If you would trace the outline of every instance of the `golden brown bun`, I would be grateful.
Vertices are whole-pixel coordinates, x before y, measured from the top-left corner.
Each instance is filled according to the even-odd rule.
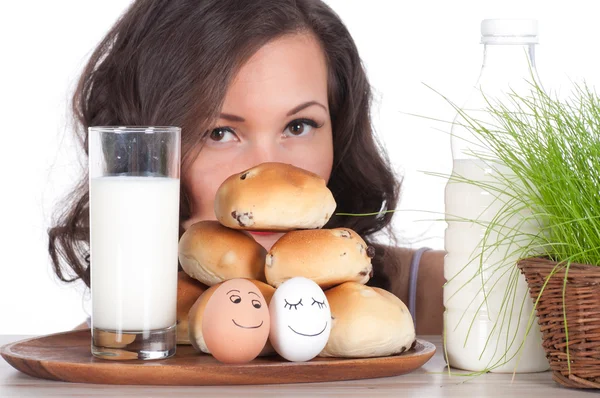
[[[108,348],[109,352],[113,351],[110,349],[115,349],[117,353],[127,353],[127,351],[120,350],[118,349],[125,348],[135,341],[136,337],[135,333],[130,334],[125,332],[119,333],[112,332],[100,330],[95,330],[93,339],[95,345],[103,347],[103,351]]]
[[[193,347],[198,351],[205,353],[210,354],[203,337],[202,327],[202,323],[204,311],[209,300],[213,293],[220,285],[220,283],[209,287],[196,301],[189,311],[189,321],[188,338]],[[249,280],[257,286],[269,306],[272,297],[275,291],[273,287],[263,282],[255,280]],[[270,342],[267,339],[267,343],[259,355],[260,356],[273,355],[275,351]]]
[[[216,221],[201,221],[190,226],[182,236],[179,242],[179,260],[185,272],[193,278],[209,286],[234,278],[244,278],[265,281],[264,272],[264,263],[267,251],[247,233],[225,227]]]
[[[233,175],[224,181],[217,191],[215,199],[215,213],[218,220],[224,225],[231,228],[258,231],[288,231],[298,229],[309,229],[320,228],[328,222],[336,207],[336,203],[331,192],[327,187],[325,180],[315,174],[288,164],[278,163],[264,163],[238,174]]]
[[[415,340],[415,330],[412,318],[405,304],[397,297],[391,293],[379,288],[370,287],[354,282],[348,282],[326,291],[325,292],[332,315],[332,327],[328,343],[319,355],[323,357],[375,357],[386,356],[401,353],[411,348]]]
[[[365,284],[372,275],[372,269],[371,258],[374,253],[374,248],[370,248],[358,234],[349,228],[306,230],[288,232],[275,243],[266,257],[265,275],[268,283],[276,287],[288,279],[293,277],[302,276],[312,280],[324,289],[349,281],[353,281]]]
[[[209,351],[204,340],[203,336],[202,323],[204,311],[211,296],[220,285],[221,284],[215,284],[208,289],[199,297],[191,308],[188,315],[189,323],[188,331],[189,335],[189,339],[193,347],[198,351],[209,353]]]
[[[188,314],[190,309],[203,292],[208,288],[198,281],[190,277],[185,272],[181,271],[178,273],[177,294],[177,344],[190,344],[188,333]]]

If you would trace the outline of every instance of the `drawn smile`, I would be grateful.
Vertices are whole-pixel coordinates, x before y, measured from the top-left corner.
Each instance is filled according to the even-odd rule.
[[[296,334],[308,337],[313,337],[317,336],[321,334],[326,330],[327,326],[328,323],[326,322],[324,327],[319,333],[313,334],[306,334],[295,331],[292,327],[288,325],[289,328]]]
[[[263,324],[263,320],[259,325],[255,326],[244,326],[239,324],[233,319],[232,318],[233,323],[237,326],[241,328],[248,329],[255,329],[261,327]]]

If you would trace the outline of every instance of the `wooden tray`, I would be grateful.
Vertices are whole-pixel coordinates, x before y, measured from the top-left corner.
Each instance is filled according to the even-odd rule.
[[[414,348],[400,355],[365,359],[342,359],[318,358],[302,363],[288,362],[277,356],[256,359],[247,364],[237,365],[222,364],[209,355],[197,353],[191,346],[179,345],[175,356],[164,360],[144,361],[140,360],[124,361],[108,361],[95,358],[90,353],[91,334],[89,329],[50,335],[21,341],[3,346],[0,350],[2,357],[12,366],[22,372],[35,377],[61,381],[85,383],[130,385],[222,385],[299,383],[362,379],[400,375],[411,372],[425,364],[435,353],[435,344],[418,339]]]

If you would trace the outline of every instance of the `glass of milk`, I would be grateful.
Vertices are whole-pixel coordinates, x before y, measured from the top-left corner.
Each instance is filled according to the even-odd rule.
[[[174,355],[176,350],[176,310],[178,255],[180,171],[180,127],[89,127],[90,238],[91,283],[92,305],[92,355],[106,359],[162,359]]]

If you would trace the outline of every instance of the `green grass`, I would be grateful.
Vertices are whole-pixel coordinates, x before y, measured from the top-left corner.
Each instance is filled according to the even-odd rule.
[[[575,91],[567,100],[561,101],[546,94],[533,84],[531,94],[523,97],[512,92],[509,103],[489,102],[488,111],[496,122],[496,127],[471,119],[468,114],[457,108],[467,122],[467,127],[490,145],[491,155],[481,152],[473,154],[483,160],[493,162],[498,160],[515,174],[496,184],[487,184],[486,189],[506,194],[505,186],[510,186],[512,199],[492,223],[490,227],[498,227],[503,221],[524,210],[540,222],[540,233],[527,237],[532,239],[523,252],[542,249],[554,261],[600,265],[600,98],[586,86],[576,86]]]

